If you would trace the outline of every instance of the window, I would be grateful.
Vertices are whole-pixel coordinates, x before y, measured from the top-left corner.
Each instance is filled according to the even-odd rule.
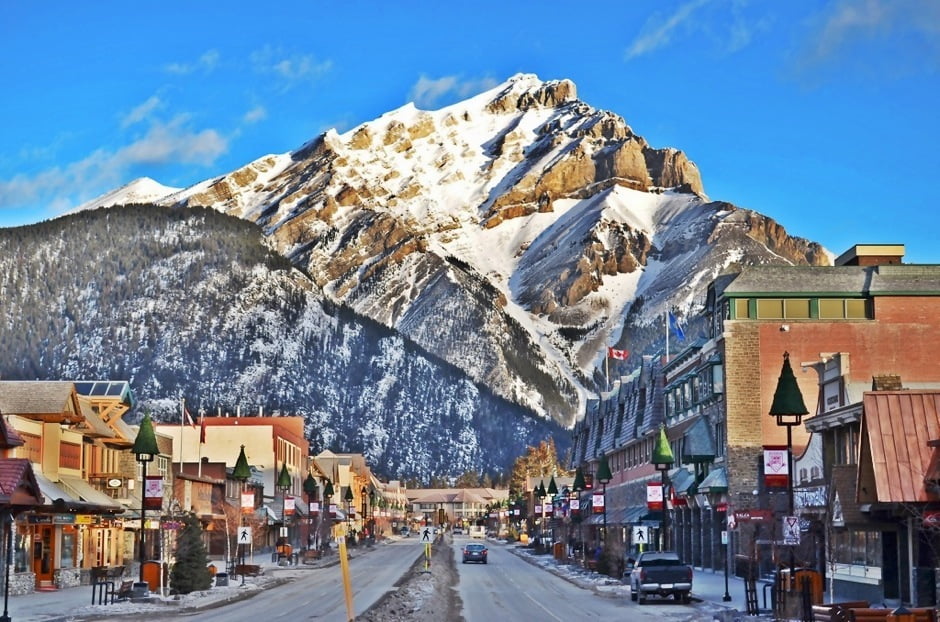
[[[876,531],[846,530],[834,532],[832,537],[833,547],[833,559],[835,563],[865,566],[880,566],[882,562],[882,546],[881,533]]]
[[[734,318],[731,319],[744,318],[748,318],[750,314],[749,313],[749,301],[746,299],[735,299],[733,302]]]
[[[783,310],[783,301],[779,299],[759,299],[756,301],[757,309],[757,319],[778,319],[784,317]]]
[[[858,439],[858,428],[859,424],[855,422],[833,429],[834,449],[834,464],[839,465],[851,465],[856,464],[856,460]]]

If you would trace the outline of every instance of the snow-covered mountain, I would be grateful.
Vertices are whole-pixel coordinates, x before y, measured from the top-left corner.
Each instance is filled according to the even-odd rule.
[[[698,169],[680,150],[652,147],[617,115],[579,101],[574,84],[566,80],[545,82],[532,75],[517,75],[492,90],[438,111],[422,111],[409,104],[341,134],[331,130],[289,153],[265,156],[226,175],[149,199],[164,205],[209,207],[259,224],[275,248],[314,280],[330,298],[391,328],[460,369],[497,394],[569,426],[581,414],[586,395],[595,391],[608,345],[624,348],[639,356],[655,346],[667,308],[692,316],[709,281],[735,263],[829,263],[829,254],[817,244],[788,234],[774,219],[706,197]],[[85,207],[114,205],[116,194]]]

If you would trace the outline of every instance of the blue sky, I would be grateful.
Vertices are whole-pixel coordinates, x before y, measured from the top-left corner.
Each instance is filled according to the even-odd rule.
[[[905,243],[908,262],[940,263],[940,245],[933,243],[940,218],[934,204],[940,130],[940,3],[933,0],[852,0],[777,2],[750,0],[651,0],[572,2],[302,2],[111,2],[6,2],[0,26],[0,80],[5,87],[0,103],[0,227],[45,220],[143,175],[179,188],[232,170],[263,155],[292,151],[332,126],[342,132],[413,100],[419,108],[436,109],[472,95],[523,71],[547,79],[572,79],[582,101],[619,114],[653,146],[681,148],[699,167],[708,197],[759,211],[777,220],[791,233],[819,242],[838,255],[855,243]]]

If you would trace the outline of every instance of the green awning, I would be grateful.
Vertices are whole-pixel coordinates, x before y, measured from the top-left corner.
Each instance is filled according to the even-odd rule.
[[[728,491],[728,483],[726,469],[725,467],[717,467],[710,472],[698,486],[698,492],[703,493],[724,493]]]

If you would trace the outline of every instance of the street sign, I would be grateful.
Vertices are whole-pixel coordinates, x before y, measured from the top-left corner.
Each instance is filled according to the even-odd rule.
[[[800,538],[799,517],[791,516],[785,516],[783,519],[783,527],[784,545],[800,545]]]
[[[251,544],[251,526],[238,526],[237,544]]]
[[[728,535],[729,535],[727,530],[722,530],[721,533],[721,544],[723,545],[727,545],[729,541]]]
[[[645,526],[641,525],[634,525],[632,532],[632,536],[633,544],[637,545],[642,544],[649,544],[649,528]]]

